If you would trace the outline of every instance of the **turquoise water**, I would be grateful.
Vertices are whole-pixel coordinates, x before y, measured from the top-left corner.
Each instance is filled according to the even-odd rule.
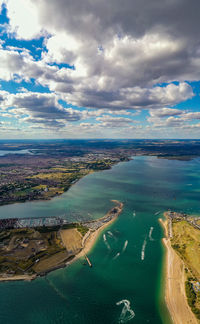
[[[109,199],[117,199],[124,202],[124,210],[115,222],[101,233],[89,256],[93,264],[93,269],[83,265],[82,260],[78,261],[67,268],[58,270],[49,274],[46,278],[40,278],[32,282],[18,282],[0,283],[0,323],[16,324],[20,323],[45,324],[81,324],[148,323],[156,324],[161,323],[170,323],[161,293],[160,287],[163,283],[161,273],[163,254],[163,248],[161,244],[162,230],[158,222],[159,215],[154,213],[171,208],[177,210],[182,210],[191,214],[200,214],[199,198],[200,194],[200,178],[199,169],[200,159],[189,161],[174,161],[159,159],[155,157],[138,157],[133,160],[116,165],[110,170],[95,173],[85,177],[77,183],[66,193],[49,201],[9,205],[0,207],[0,217],[50,216],[61,215],[70,220],[102,217],[112,205]]]

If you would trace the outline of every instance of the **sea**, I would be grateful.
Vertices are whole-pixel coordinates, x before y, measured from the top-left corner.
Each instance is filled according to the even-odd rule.
[[[0,218],[13,217],[46,217],[59,216],[71,221],[94,219],[101,217],[113,206],[112,199],[116,199],[124,203],[124,209],[115,222],[110,225],[101,232],[94,246],[88,255],[93,265],[92,269],[84,264],[84,260],[80,259],[64,269],[59,269],[33,281],[9,282],[0,283],[0,323],[11,324],[111,324],[123,323],[138,324],[172,324],[164,300],[164,270],[165,250],[162,244],[163,231],[158,220],[167,209],[182,211],[191,215],[200,215],[200,174],[199,170],[200,162],[199,157],[189,161],[183,161],[163,159],[151,156],[136,156],[130,161],[117,164],[110,169],[88,175],[76,183],[65,193],[48,201],[29,202],[10,205],[0,207]]]

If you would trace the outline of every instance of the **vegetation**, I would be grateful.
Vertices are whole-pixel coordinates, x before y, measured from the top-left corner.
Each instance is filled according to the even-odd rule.
[[[63,162],[58,165],[47,165],[42,169],[34,168],[30,173],[30,170],[22,169],[18,171],[9,168],[9,173],[5,167],[5,172],[2,173],[0,168],[0,178],[3,182],[0,186],[0,205],[3,204],[17,202],[24,202],[27,200],[46,199],[50,199],[55,196],[63,193],[69,189],[71,185],[84,176],[93,171],[108,169],[113,165],[114,161],[109,159],[105,159],[101,160],[97,160],[85,162],[73,162],[71,161]]]
[[[82,235],[83,236],[88,232],[88,228],[80,224],[79,224],[75,227],[77,227],[77,229]]]
[[[194,277],[198,278],[199,281],[200,279],[200,230],[199,230],[195,228],[190,224],[186,221],[182,220],[184,221],[173,221],[173,238],[171,241],[172,247],[178,252],[180,256],[183,260],[186,265],[191,271]]]
[[[185,283],[185,287],[188,303],[196,317],[200,320],[200,295],[199,288],[197,284],[200,280],[200,230],[194,227],[186,221],[182,220],[183,221],[173,221],[172,225],[173,227],[173,237],[171,240],[172,247],[176,250],[179,255],[183,260],[185,265],[185,273],[187,279]]]
[[[62,241],[58,231],[59,227],[53,226],[55,227],[43,227],[24,229],[13,229],[0,232],[0,274],[9,275],[17,275],[27,273],[31,274],[35,273],[37,268],[35,265],[39,263],[43,260],[47,260],[52,257],[52,256],[61,252],[61,260],[62,262],[64,255],[66,259],[68,255],[62,243]],[[48,262],[50,268],[51,266],[51,262]],[[56,257],[57,261],[60,258]]]
[[[192,280],[187,280],[185,283],[186,296],[187,296],[188,303],[191,308],[193,312],[199,320],[200,318],[200,308],[196,306],[199,304],[200,298],[199,293],[196,293],[194,290],[193,285],[191,281]]]

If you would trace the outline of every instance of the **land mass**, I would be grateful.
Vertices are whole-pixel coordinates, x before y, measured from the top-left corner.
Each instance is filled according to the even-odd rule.
[[[86,255],[93,245],[100,231],[116,219],[123,209],[123,203],[116,200],[112,201],[115,205],[105,216],[99,219],[91,221],[79,223],[69,223],[63,222],[62,225],[43,226],[16,228],[16,222],[12,222],[2,221],[1,226],[4,225],[0,233],[0,281],[13,280],[30,280],[34,279],[38,276],[46,275],[49,272],[68,265],[73,261],[82,256],[89,260]],[[10,225],[14,223],[14,227]],[[89,265],[91,266],[90,260]]]
[[[69,189],[74,183],[87,174],[95,171],[109,169],[116,163],[123,161],[127,161],[133,156],[142,155],[156,156],[160,158],[186,160],[191,159],[200,155],[200,140],[48,140],[6,140],[0,140],[0,205],[29,201],[50,199],[55,196],[61,194]]]
[[[160,220],[165,230],[165,238],[162,240],[166,248],[166,268],[165,297],[167,305],[173,321],[176,324],[189,323],[191,324],[200,323],[200,229],[199,218],[192,217],[185,214],[170,211],[164,213],[165,221],[161,219]]]

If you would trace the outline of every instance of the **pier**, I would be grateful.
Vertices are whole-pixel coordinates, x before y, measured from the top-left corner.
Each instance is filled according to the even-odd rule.
[[[85,258],[88,263],[89,266],[92,267],[92,264],[86,254],[85,253]]]

